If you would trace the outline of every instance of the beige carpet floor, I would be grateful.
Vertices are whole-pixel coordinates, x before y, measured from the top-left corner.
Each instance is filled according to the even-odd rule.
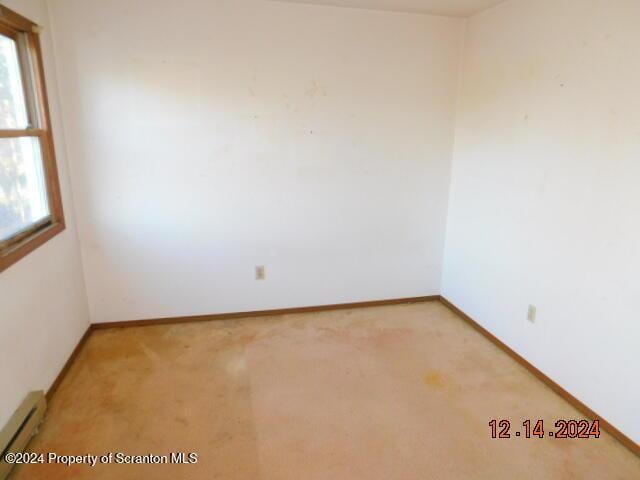
[[[106,464],[93,467],[85,465],[38,464],[18,467],[14,480],[101,479],[207,480],[216,479],[268,480],[589,479],[640,479],[640,460],[604,432],[600,438],[580,439],[532,438],[514,437],[526,419],[544,419],[546,430],[553,430],[556,419],[580,419],[582,415],[439,302],[225,321],[96,331],[92,334],[51,403],[47,419],[29,448],[33,451],[72,455],[120,453],[127,455],[166,455],[172,452],[197,453],[197,463],[148,465]],[[511,419],[511,439],[491,439],[490,420]]]

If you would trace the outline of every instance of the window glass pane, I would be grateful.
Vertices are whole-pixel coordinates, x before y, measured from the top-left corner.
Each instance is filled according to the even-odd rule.
[[[0,138],[0,241],[5,240],[28,228],[32,225],[48,217],[50,213],[47,196],[45,178],[39,139],[35,137],[22,137],[18,138]]]
[[[28,128],[28,117],[24,91],[18,56],[17,44],[13,39],[0,34],[0,129],[24,129]]]

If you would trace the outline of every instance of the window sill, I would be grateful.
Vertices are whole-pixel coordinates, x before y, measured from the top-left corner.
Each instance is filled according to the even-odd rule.
[[[13,246],[0,254],[0,273],[5,270],[65,230],[65,223],[62,221],[49,225],[26,238],[19,243]]]

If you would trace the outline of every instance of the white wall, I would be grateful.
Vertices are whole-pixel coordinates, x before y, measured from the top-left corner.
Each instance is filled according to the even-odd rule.
[[[513,0],[469,20],[457,126],[443,286],[443,294],[553,379],[638,442],[640,436],[640,325],[636,301],[640,298],[640,189],[637,182],[640,177],[640,63],[636,54],[640,48],[640,2],[633,0]],[[528,304],[538,306],[537,324],[526,322]]]
[[[4,425],[30,390],[48,390],[88,326],[89,320],[74,215],[74,210],[69,186],[63,127],[57,100],[57,85],[46,4],[43,0],[4,0],[3,4],[45,27],[41,37],[56,149],[67,227],[65,231],[0,274],[0,426]]]
[[[57,45],[82,248],[92,321],[100,322],[300,306],[439,294],[458,66],[464,25],[459,19],[246,0],[161,2],[149,0],[51,0]],[[254,266],[266,265],[267,281],[255,282]]]

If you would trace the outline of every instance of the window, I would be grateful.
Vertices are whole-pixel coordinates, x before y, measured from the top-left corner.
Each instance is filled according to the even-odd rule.
[[[0,5],[0,271],[5,269],[64,230],[64,220],[53,145],[37,24]]]

